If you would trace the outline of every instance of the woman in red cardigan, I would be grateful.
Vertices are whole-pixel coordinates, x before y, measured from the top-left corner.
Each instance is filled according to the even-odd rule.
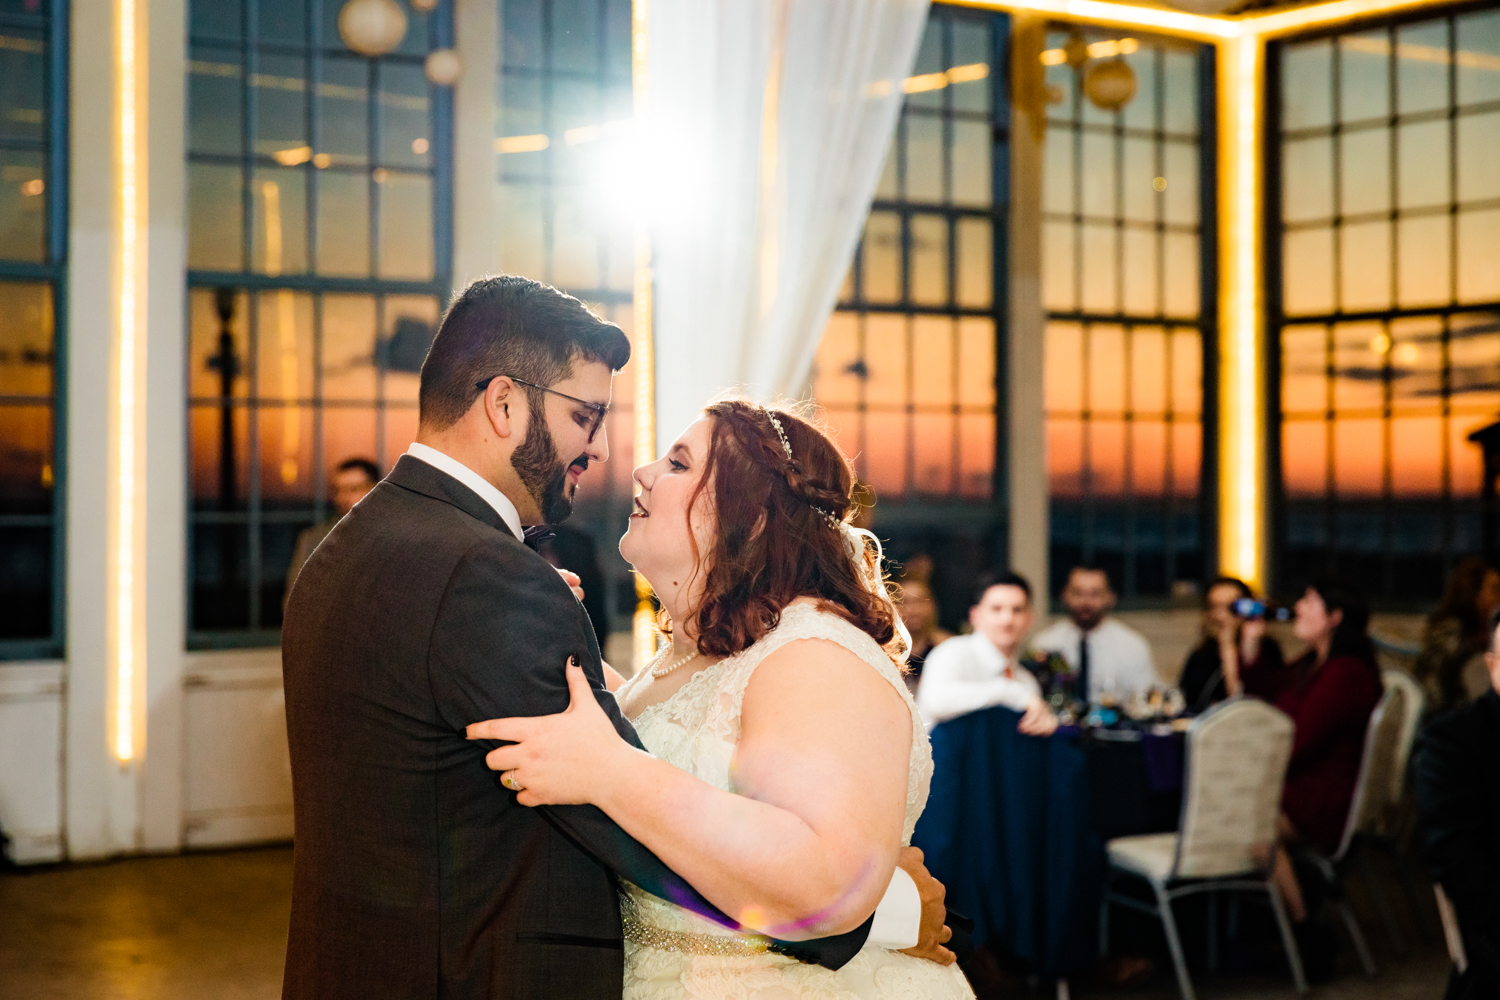
[[[1260,644],[1265,632],[1265,621],[1247,621],[1242,629],[1240,650],[1224,659],[1224,677],[1229,694],[1249,693],[1268,701],[1294,719],[1295,735],[1284,787],[1279,827],[1283,842],[1301,843],[1330,855],[1341,841],[1358,774],[1368,721],[1381,696],[1383,685],[1367,630],[1370,611],[1359,591],[1341,581],[1325,578],[1312,583],[1296,603],[1293,633],[1308,646],[1302,655],[1285,664],[1260,662]],[[1305,919],[1306,908],[1285,849],[1278,849],[1274,875],[1295,921]]]

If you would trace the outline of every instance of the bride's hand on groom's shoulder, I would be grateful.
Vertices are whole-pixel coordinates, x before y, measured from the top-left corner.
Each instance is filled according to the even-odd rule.
[[[570,657],[566,669],[571,704],[564,712],[551,716],[503,718],[474,723],[467,727],[467,738],[501,740],[510,744],[490,751],[485,758],[488,768],[502,773],[502,784],[518,793],[518,803],[527,806],[599,803],[601,793],[610,786],[615,767],[637,752],[621,738],[600,706],[583,670]]]

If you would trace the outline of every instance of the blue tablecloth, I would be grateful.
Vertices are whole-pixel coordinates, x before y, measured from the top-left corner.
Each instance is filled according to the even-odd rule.
[[[975,945],[996,942],[1047,977],[1068,976],[1082,967],[1095,953],[1097,914],[1105,863],[1103,841],[1090,822],[1089,761],[1079,736],[1027,737],[1015,731],[1021,714],[998,706],[940,724],[931,734],[935,768],[931,795],[912,842],[923,850],[929,871],[947,886],[947,905],[975,920]]]

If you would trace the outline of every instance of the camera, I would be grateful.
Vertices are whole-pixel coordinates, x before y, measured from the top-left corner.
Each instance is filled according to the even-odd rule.
[[[1282,622],[1289,621],[1293,617],[1291,609],[1276,604],[1272,602],[1265,602],[1252,598],[1240,598],[1233,603],[1230,609],[1235,616],[1244,619],[1264,619],[1269,621]]]

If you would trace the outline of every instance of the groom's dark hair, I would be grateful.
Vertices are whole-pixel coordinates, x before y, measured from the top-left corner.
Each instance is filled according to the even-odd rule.
[[[574,358],[603,363],[616,372],[630,359],[630,342],[620,328],[596,315],[583,302],[548,285],[521,276],[505,275],[477,279],[460,293],[447,310],[420,372],[420,424],[439,431],[457,422],[472,406],[480,382],[503,374],[545,387],[571,377]]]

